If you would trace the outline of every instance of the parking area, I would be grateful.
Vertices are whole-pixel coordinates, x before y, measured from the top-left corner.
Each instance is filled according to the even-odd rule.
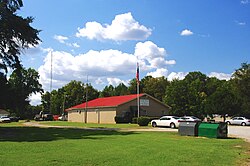
[[[242,138],[248,140],[246,141],[250,142],[250,126],[235,126],[229,125],[228,128],[228,132],[229,136]]]
[[[233,137],[242,138],[249,142],[250,142],[250,126],[238,126],[228,125],[228,135],[229,137]],[[155,127],[157,128],[143,129],[136,129],[136,131],[161,131],[174,132],[178,132],[178,129],[174,129],[163,127]]]

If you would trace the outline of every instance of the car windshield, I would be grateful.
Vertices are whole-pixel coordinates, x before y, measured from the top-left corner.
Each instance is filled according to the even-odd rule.
[[[180,119],[180,117],[177,117],[175,116],[171,118],[177,119]]]
[[[193,119],[199,119],[196,117],[192,116]]]

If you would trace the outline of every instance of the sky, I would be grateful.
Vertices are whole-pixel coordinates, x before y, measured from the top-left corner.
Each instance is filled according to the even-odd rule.
[[[116,86],[120,83],[127,85],[131,79],[135,78],[137,61],[140,68],[140,78],[150,75],[154,77],[165,76],[170,81],[175,78],[182,79],[190,72],[199,71],[210,77],[215,77],[228,80],[236,69],[240,68],[242,62],[250,62],[250,0],[177,0],[173,1],[169,0],[99,0],[74,0],[70,1],[62,0],[23,0],[24,6],[17,14],[26,17],[31,16],[35,18],[31,26],[42,31],[38,34],[41,40],[39,45],[23,51],[21,58],[21,62],[25,68],[33,68],[37,70],[40,76],[39,80],[45,91],[50,91],[51,65],[51,55],[52,57],[52,89],[58,89],[73,80],[81,81],[85,83],[88,81],[94,88],[101,90],[108,85]],[[32,106],[40,103],[40,94],[30,96]]]

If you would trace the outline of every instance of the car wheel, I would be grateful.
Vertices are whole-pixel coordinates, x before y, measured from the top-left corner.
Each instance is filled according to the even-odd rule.
[[[241,123],[242,126],[246,126],[246,123],[244,122]]]
[[[232,124],[228,121],[227,124],[230,125]]]
[[[152,127],[157,127],[157,126],[156,122],[153,122],[152,125]]]
[[[170,128],[174,129],[175,128],[175,124],[173,123],[171,123],[170,126]]]

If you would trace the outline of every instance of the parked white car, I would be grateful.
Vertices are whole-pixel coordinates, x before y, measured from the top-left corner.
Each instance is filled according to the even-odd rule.
[[[10,123],[11,121],[9,117],[7,116],[0,116],[0,123]]]
[[[229,120],[224,121],[228,123],[226,124],[233,125],[242,125],[243,126],[250,125],[250,119],[248,119],[244,117],[235,117]]]
[[[185,121],[194,121],[195,122],[200,121],[202,120],[194,116],[184,116],[180,118]]]
[[[178,128],[179,126],[179,122],[181,121],[180,117],[174,116],[164,116],[159,119],[152,120],[151,123],[152,127],[163,126],[161,127],[165,126],[163,127]]]

